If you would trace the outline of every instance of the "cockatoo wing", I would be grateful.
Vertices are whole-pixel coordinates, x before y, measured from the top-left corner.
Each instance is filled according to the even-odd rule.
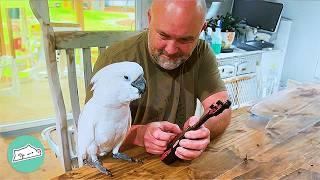
[[[94,127],[94,119],[97,114],[95,112],[94,108],[88,103],[84,108],[82,112],[79,117],[78,124],[78,143],[77,141],[78,147],[78,161],[80,168],[83,164],[83,160],[86,156],[87,158],[87,150],[89,146],[93,143],[94,143],[94,136],[95,132]]]

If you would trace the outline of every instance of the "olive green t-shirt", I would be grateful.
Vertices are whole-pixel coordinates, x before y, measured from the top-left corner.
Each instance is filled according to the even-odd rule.
[[[155,63],[151,57],[148,50],[148,39],[147,30],[140,34],[108,47],[105,53],[99,56],[97,61],[94,67],[93,74],[108,64],[123,61],[134,61],[141,65],[144,71],[144,76],[147,82],[147,87],[145,92],[140,99],[131,102],[130,106],[133,120],[132,124],[145,124],[156,121],[167,121],[178,124],[181,128],[188,117],[194,115],[196,104],[196,97],[202,101],[212,94],[225,90],[224,84],[220,77],[217,65],[216,59],[210,47],[204,41],[199,40],[192,54],[186,62],[173,70],[165,70]],[[86,101],[92,97],[91,87],[88,87]],[[112,88],[112,83],[109,87]]]

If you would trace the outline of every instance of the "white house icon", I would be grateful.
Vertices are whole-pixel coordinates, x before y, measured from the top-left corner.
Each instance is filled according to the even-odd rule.
[[[14,163],[18,162],[35,158],[41,157],[43,153],[41,149],[42,148],[37,148],[29,144],[27,144],[27,145],[21,148],[17,149],[13,149],[13,156],[12,163]]]

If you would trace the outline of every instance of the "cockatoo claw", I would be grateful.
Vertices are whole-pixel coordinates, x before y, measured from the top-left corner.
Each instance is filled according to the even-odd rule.
[[[114,176],[112,174],[111,171],[101,165],[103,164],[98,160],[94,161],[96,162],[93,162],[94,167],[98,169],[100,172],[112,177]]]
[[[95,166],[91,160],[84,159],[83,162],[84,165],[87,165],[93,168],[94,166],[95,168]]]
[[[113,158],[117,159],[121,159],[126,161],[138,163],[143,163],[142,160],[141,160],[134,158],[131,157],[123,153],[119,153],[119,152],[115,154],[113,154]]]

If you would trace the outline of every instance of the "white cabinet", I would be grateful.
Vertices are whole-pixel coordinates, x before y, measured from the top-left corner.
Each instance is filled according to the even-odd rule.
[[[217,56],[218,62],[218,68],[220,72],[221,77],[225,83],[227,90],[228,90],[229,98],[232,102],[232,108],[238,108],[251,102],[256,100],[258,97],[257,68],[256,70],[257,64],[261,59],[261,51],[253,52],[241,52],[241,50],[238,50],[234,53],[227,54],[222,54]]]
[[[236,75],[242,75],[251,73],[255,73],[256,71],[256,63],[259,58],[260,57],[256,57],[256,55],[252,56],[248,56],[240,57],[239,60],[239,64],[237,66],[237,71]]]
[[[282,50],[253,51],[249,52],[243,51],[236,48],[236,53],[232,54],[232,53],[227,56],[222,54],[217,56],[218,62],[218,68],[220,72],[221,77],[224,81],[228,90],[228,92],[234,108],[237,108],[249,104],[254,101],[267,96],[271,95],[273,93],[278,91],[279,89],[280,80],[283,67],[284,54]]]
[[[225,79],[224,78],[234,77],[236,74],[236,69],[235,65],[229,64],[231,65],[222,65],[218,67],[220,74],[221,78]]]

